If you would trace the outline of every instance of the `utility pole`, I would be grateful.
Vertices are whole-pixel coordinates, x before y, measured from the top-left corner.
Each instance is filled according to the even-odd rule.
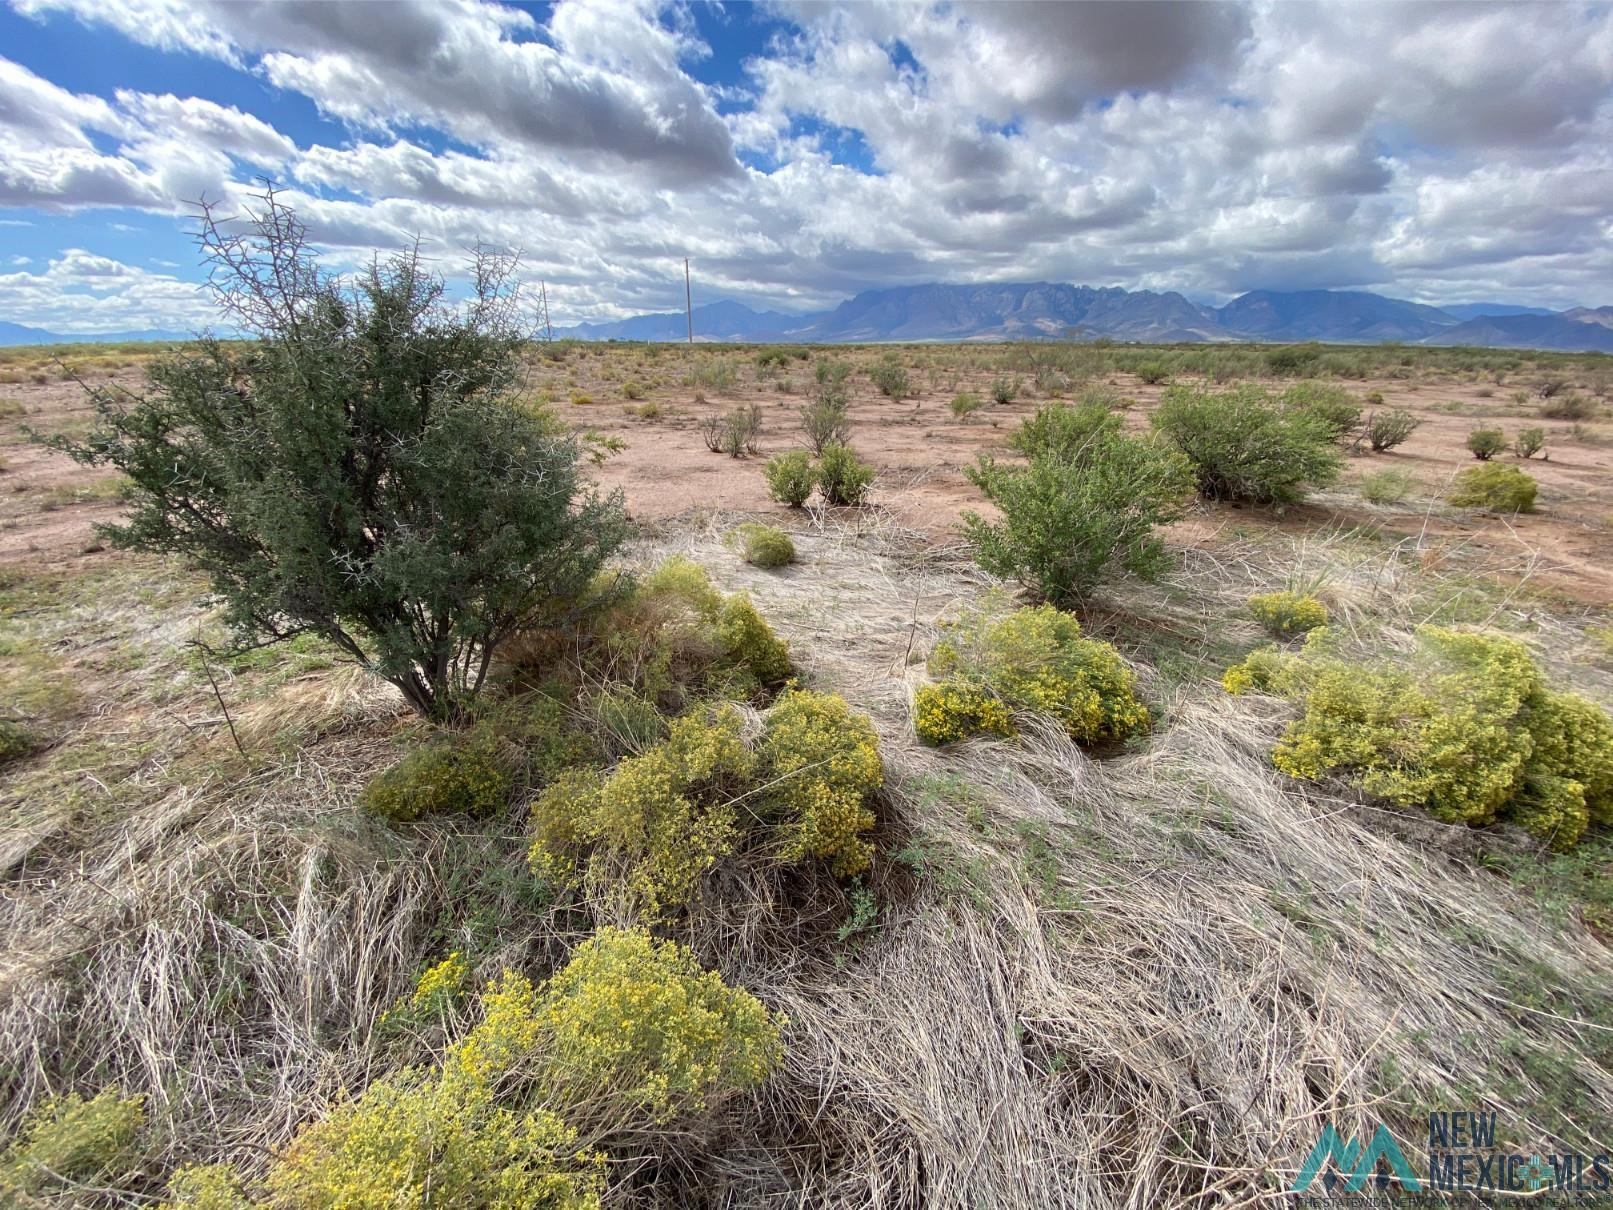
[[[688,343],[692,345],[693,334],[692,319],[692,295],[690,286],[689,261],[686,256],[685,261],[686,295],[686,312],[688,327]]]
[[[553,341],[552,329],[546,295],[546,283],[540,280],[541,312],[545,333],[545,339],[549,342]]]

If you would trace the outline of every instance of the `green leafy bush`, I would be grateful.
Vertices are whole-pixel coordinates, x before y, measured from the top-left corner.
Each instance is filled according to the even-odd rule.
[[[852,448],[840,442],[830,442],[823,447],[817,471],[819,488],[828,504],[836,506],[859,506],[864,503],[868,489],[874,479],[874,468],[860,459]]]
[[[978,410],[984,405],[980,397],[972,392],[965,391],[956,394],[950,402],[949,407],[953,415],[960,419]]]
[[[34,1106],[24,1118],[17,1134],[0,1159],[0,1194],[28,1195],[41,1193],[65,1182],[93,1183],[132,1157],[135,1141],[145,1121],[141,1097],[123,1097],[117,1089],[107,1088],[88,1100],[76,1093],[50,1098]]]
[[[1310,381],[1303,381],[1287,388],[1281,396],[1281,403],[1289,409],[1314,416],[1323,422],[1332,433],[1335,440],[1345,438],[1356,430],[1361,421],[1362,406],[1349,392],[1333,384]]]
[[[1234,692],[1260,688],[1291,697],[1301,703],[1302,715],[1290,724],[1272,755],[1275,766],[1298,779],[1340,776],[1370,795],[1403,805],[1421,807],[1445,822],[1484,825],[1500,820],[1517,824],[1558,849],[1574,845],[1588,825],[1613,825],[1613,720],[1586,698],[1549,690],[1527,650],[1513,639],[1426,626],[1418,631],[1422,649],[1415,662],[1372,667],[1312,652],[1285,660],[1269,654],[1229,669],[1223,683]]]
[[[1503,512],[1533,512],[1538,485],[1527,473],[1517,468],[1491,463],[1482,466],[1469,468],[1457,474],[1446,500],[1457,507],[1471,507]]]
[[[1471,431],[1466,440],[1466,446],[1476,459],[1487,461],[1506,448],[1505,434],[1500,429],[1479,429]]]
[[[441,737],[412,750],[402,761],[370,780],[360,794],[360,805],[371,813],[396,822],[409,822],[433,815],[454,813],[489,815],[503,807],[510,793],[512,783],[507,757],[489,737],[478,735]]]
[[[1253,616],[1267,631],[1279,637],[1289,637],[1307,632],[1328,623],[1328,615],[1325,606],[1313,596],[1280,591],[1250,597],[1247,604]]]
[[[1514,440],[1514,451],[1518,457],[1525,459],[1532,458],[1544,448],[1546,441],[1545,429],[1539,427],[1531,427],[1520,430]]]
[[[1017,397],[1021,388],[1020,379],[998,378],[993,381],[990,390],[993,401],[999,405],[1006,405],[1012,403]]]
[[[909,378],[906,370],[894,354],[885,354],[869,371],[870,378],[882,395],[894,399],[900,399],[910,393]]]
[[[0,767],[28,756],[34,751],[38,743],[37,739],[32,732],[21,724],[7,720],[0,720]]]
[[[1192,462],[1199,492],[1206,499],[1284,504],[1300,501],[1310,487],[1332,484],[1343,467],[1330,424],[1313,414],[1274,407],[1262,389],[1247,385],[1220,393],[1185,387],[1169,388],[1151,421]]]
[[[810,496],[817,483],[817,475],[809,457],[804,451],[792,450],[770,459],[763,468],[770,497],[777,502],[793,507],[801,507]]]
[[[398,687],[411,707],[433,719],[458,719],[482,683],[491,653],[509,637],[563,615],[629,532],[619,496],[600,499],[580,479],[578,441],[552,417],[520,407],[527,349],[504,260],[480,255],[471,278],[474,296],[457,311],[447,306],[444,284],[414,251],[350,277],[321,271],[302,226],[271,191],[235,236],[204,215],[202,241],[240,341],[204,340],[177,347],[151,365],[148,391],[135,396],[118,386],[89,390],[98,425],[82,443],[61,438],[54,443],[85,464],[115,466],[133,482],[134,500],[126,522],[106,528],[118,547],[177,556],[209,577],[235,635],[253,647],[312,632]]]
[[[1033,711],[1055,719],[1078,744],[1112,743],[1150,730],[1151,713],[1136,693],[1136,677],[1111,645],[1084,637],[1077,619],[1048,605],[1019,609],[999,618],[973,614],[948,627],[929,657],[928,667],[941,689],[916,702],[915,728],[923,741],[939,744],[981,731],[1004,735],[1002,712],[984,702],[993,698],[1009,709]]]
[[[1393,409],[1386,412],[1375,413],[1368,419],[1367,430],[1370,446],[1374,452],[1385,452],[1402,444],[1420,426],[1420,421],[1411,413],[1403,409]]]
[[[1140,362],[1135,369],[1136,376],[1145,384],[1154,385],[1166,382],[1170,377],[1170,371],[1168,366],[1162,362],[1156,361]]]
[[[746,523],[736,528],[734,533],[746,562],[761,568],[774,568],[790,564],[795,560],[796,550],[790,536],[775,527],[753,523]]]
[[[1292,376],[1305,373],[1311,370],[1321,358],[1322,350],[1320,346],[1314,343],[1282,347],[1269,351],[1266,356],[1267,365],[1273,373],[1282,376]]]
[[[1000,520],[987,520],[972,511],[963,515],[964,534],[978,563],[993,574],[1018,581],[1044,599],[1060,604],[1078,603],[1091,591],[1112,562],[1143,577],[1155,573],[1165,558],[1157,528],[1179,517],[1194,485],[1192,469],[1184,457],[1157,440],[1120,435],[1116,418],[1099,408],[1043,408],[1017,436],[1023,447],[1037,451],[1025,466],[1003,463],[986,454],[966,473],[1001,513]]]
[[[826,447],[835,443],[845,443],[849,438],[850,427],[849,412],[849,398],[842,375],[826,380],[820,378],[813,399],[800,409],[802,428],[814,455],[821,456]],[[826,363],[819,362],[821,372]]]

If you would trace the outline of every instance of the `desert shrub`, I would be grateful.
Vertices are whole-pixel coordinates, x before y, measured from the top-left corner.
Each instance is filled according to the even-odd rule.
[[[949,403],[949,407],[953,415],[960,419],[978,410],[984,405],[980,397],[972,392],[964,391],[955,395]]]
[[[161,1210],[248,1210],[251,1204],[243,1193],[239,1176],[226,1164],[217,1163],[202,1165],[186,1165],[178,1168],[168,1180],[168,1201],[162,1205]]]
[[[774,527],[752,523],[738,526],[734,533],[746,562],[761,568],[774,568],[791,564],[795,559],[796,553],[794,545],[788,534]]]
[[[760,405],[753,404],[733,408],[724,417],[722,435],[722,451],[736,458],[757,452],[757,441],[760,435],[762,417]]]
[[[637,401],[643,399],[645,392],[644,388],[634,380],[628,380],[621,385],[621,392],[624,398],[631,401]]]
[[[1410,493],[1413,481],[1405,472],[1396,470],[1384,470],[1370,473],[1363,477],[1360,486],[1361,496],[1370,503],[1381,505],[1390,505],[1402,503]]]
[[[626,598],[594,619],[591,655],[601,679],[632,687],[647,700],[668,711],[680,712],[692,699],[705,696],[753,697],[789,676],[788,650],[744,596],[726,598],[714,588],[704,569],[688,559],[674,557],[664,561],[638,583]]]
[[[717,453],[723,452],[727,429],[726,416],[720,413],[712,413],[702,418],[698,425],[698,430],[706,447],[710,452]]]
[[[14,1139],[0,1158],[0,1194],[23,1196],[39,1193],[63,1182],[93,1182],[132,1158],[135,1141],[145,1121],[141,1097],[123,1097],[117,1089],[107,1088],[88,1100],[74,1092],[48,1099],[34,1106],[24,1118]]]
[[[1064,462],[1084,463],[1121,431],[1121,416],[1102,403],[1091,402],[1073,405],[1059,403],[1041,407],[1010,436],[1008,445],[1031,459],[1041,456],[1049,456]]]
[[[817,482],[816,472],[809,457],[804,451],[792,450],[774,457],[765,464],[764,473],[770,496],[775,501],[794,507],[801,507],[809,497]]]
[[[1055,719],[1078,744],[1098,744],[1118,741],[1149,730],[1152,719],[1147,707],[1136,694],[1136,678],[1111,645],[1084,637],[1077,619],[1048,605],[1018,609],[997,619],[974,614],[948,626],[929,657],[928,668],[944,688],[958,690],[949,697],[931,696],[924,704],[932,708],[924,726],[931,736],[956,736],[973,720],[983,722],[982,729],[1000,734],[1001,712],[980,705],[979,692],[991,695],[1010,709],[1033,711]],[[939,717],[937,711],[950,703],[958,712]]]
[[[1016,378],[997,378],[991,384],[990,393],[994,402],[999,405],[1006,405],[1012,403],[1017,397],[1021,389],[1021,381]]]
[[[1590,823],[1613,824],[1613,720],[1586,698],[1550,691],[1526,649],[1514,639],[1425,626],[1419,630],[1420,653],[1411,663],[1372,667],[1323,655],[1260,668],[1228,669],[1228,688],[1265,688],[1299,700],[1302,715],[1289,725],[1273,753],[1273,764],[1298,779],[1340,776],[1373,797],[1424,809],[1442,821],[1480,826],[1500,820],[1516,824],[1557,848],[1572,846]]]
[[[1402,444],[1420,426],[1420,421],[1411,413],[1403,409],[1393,409],[1386,412],[1372,414],[1367,421],[1367,435],[1372,451],[1385,452]]]
[[[796,863],[812,857],[826,862],[837,876],[852,876],[867,869],[874,851],[864,836],[876,823],[868,798],[882,785],[883,773],[875,732],[867,716],[855,711],[837,695],[795,690],[785,695],[769,712],[758,750],[767,789],[762,809],[777,831],[778,853],[783,860]]]
[[[980,686],[960,681],[921,685],[914,694],[914,732],[923,743],[940,746],[982,734],[1006,737],[1015,734],[1011,712],[1006,704],[988,690]]]
[[[662,741],[667,734],[667,720],[655,704],[627,685],[609,684],[588,697],[586,707],[605,754],[611,758],[640,754]],[[578,761],[559,771],[549,780],[551,784],[579,768],[595,763]]]
[[[1266,356],[1267,365],[1274,374],[1281,376],[1295,376],[1308,372],[1321,359],[1322,351],[1319,345],[1311,343],[1301,345],[1280,347],[1269,351]]]
[[[577,716],[568,691],[547,685],[540,691],[507,698],[494,710],[485,712],[474,730],[458,742],[484,753],[489,761],[509,772],[513,788],[518,792],[542,786],[571,766],[599,763],[602,755],[595,737],[588,733]]]
[[[1343,468],[1330,426],[1316,415],[1274,407],[1259,387],[1245,386],[1217,394],[1198,389],[1168,388],[1160,408],[1152,415],[1153,424],[1191,460],[1199,493],[1207,499],[1284,504],[1301,501],[1309,487],[1331,484]]]
[[[652,915],[689,903],[705,870],[735,849],[739,835],[733,800],[749,781],[756,762],[741,740],[739,714],[727,707],[708,717],[693,715],[672,722],[668,739],[641,755],[625,759],[606,777],[581,773],[564,776],[537,797],[530,808],[534,841],[530,855],[535,870],[548,880],[564,883],[587,877],[594,892],[629,903]]]
[[[1520,430],[1514,438],[1514,451],[1518,457],[1525,459],[1532,458],[1545,447],[1545,430],[1540,427],[1531,427]]]
[[[894,354],[885,354],[869,371],[869,377],[881,394],[892,399],[900,399],[910,393],[909,377],[906,370]]]
[[[1539,407],[1539,415],[1547,419],[1581,421],[1593,418],[1597,413],[1597,406],[1593,400],[1575,393],[1568,393],[1549,398]]]
[[[851,447],[838,440],[827,444],[822,448],[817,473],[819,488],[828,504],[838,506],[859,506],[863,504],[875,473],[873,467],[862,461]]]
[[[38,740],[30,730],[19,723],[7,720],[0,720],[0,767],[21,759],[32,753],[38,745]]]
[[[1381,391],[1375,389],[1368,392],[1364,397],[1367,404],[1376,407],[1381,407],[1385,402],[1385,397]]]
[[[541,1078],[546,1091],[563,1105],[589,1106],[595,1114],[608,1107],[618,1119],[630,1112],[658,1125],[704,1110],[722,1097],[758,1086],[781,1057],[780,1030],[764,1006],[744,989],[729,987],[716,972],[703,971],[690,950],[671,941],[657,941],[643,930],[603,929],[581,947],[544,988],[534,1013],[541,1044]]]
[[[1290,637],[1326,625],[1328,616],[1325,606],[1313,596],[1281,591],[1251,596],[1247,603],[1249,610],[1262,627],[1277,637]]]
[[[1466,440],[1466,447],[1477,460],[1487,461],[1505,449],[1506,443],[1504,433],[1498,429],[1478,429],[1470,432]]]
[[[964,534],[978,563],[993,574],[1018,581],[1044,599],[1063,605],[1083,600],[1112,562],[1145,577],[1159,569],[1166,555],[1156,529],[1180,516],[1194,483],[1188,460],[1159,441],[1119,435],[1117,422],[1109,413],[1090,408],[1044,408],[1019,435],[1026,447],[1042,450],[1023,466],[998,462],[983,454],[967,476],[1001,512],[1000,520],[987,520],[972,512],[963,514]]]
[[[266,1177],[272,1205],[317,1210],[367,1206],[542,1208],[546,1210],[597,1210],[603,1183],[602,1157],[579,1147],[577,1132],[549,1109],[518,1110],[499,1106],[485,1084],[416,1071],[374,1081],[357,1099],[340,1103],[324,1117],[302,1127]]]
[[[1295,384],[1284,391],[1280,403],[1293,410],[1315,416],[1328,426],[1335,439],[1342,439],[1354,432],[1361,421],[1362,406],[1349,392],[1335,385],[1310,381]]]
[[[850,362],[825,357],[814,364],[814,382],[821,386],[829,386],[842,387],[854,369]]]
[[[1518,468],[1491,463],[1469,468],[1457,474],[1447,497],[1448,502],[1459,507],[1471,507],[1503,512],[1529,512],[1533,510],[1537,489],[1536,483],[1532,477]]]
[[[843,444],[848,440],[850,429],[847,398],[843,387],[837,383],[819,387],[814,399],[801,408],[799,413],[804,435],[814,454],[820,456],[828,446],[838,443]]]
[[[414,710],[436,719],[457,717],[481,685],[492,653],[507,638],[564,612],[629,532],[619,498],[600,499],[581,485],[578,441],[553,419],[520,407],[526,349],[506,260],[478,257],[472,297],[456,311],[446,304],[443,283],[414,251],[347,279],[322,272],[295,217],[270,191],[239,237],[204,219],[203,237],[221,307],[243,341],[204,340],[177,347],[151,364],[148,391],[139,397],[117,388],[90,388],[98,425],[86,440],[53,442],[86,465],[114,465],[134,483],[129,520],[105,530],[119,547],[175,555],[209,577],[237,639],[252,647],[314,633],[398,687]]]
[[[1134,371],[1137,377],[1145,384],[1154,385],[1166,382],[1170,377],[1170,370],[1163,362],[1155,361],[1146,361],[1138,364]]]
[[[359,802],[366,811],[396,822],[414,821],[427,816],[454,813],[489,815],[503,807],[512,788],[507,758],[491,740],[480,734],[468,737],[450,736],[431,741],[413,750],[398,763],[370,780],[361,791]]]

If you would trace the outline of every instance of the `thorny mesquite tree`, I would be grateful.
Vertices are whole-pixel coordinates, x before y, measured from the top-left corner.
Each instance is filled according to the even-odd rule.
[[[209,337],[156,363],[144,397],[104,388],[89,392],[101,422],[87,441],[60,445],[81,462],[117,466],[137,490],[127,523],[107,528],[118,547],[177,554],[209,576],[239,645],[257,647],[312,631],[398,687],[421,715],[451,722],[483,683],[494,651],[515,630],[561,621],[628,530],[619,495],[602,499],[579,481],[577,442],[551,419],[513,405],[523,366],[511,258],[476,252],[471,300],[457,308],[446,303],[442,278],[426,270],[416,248],[343,283],[319,270],[304,228],[270,188],[236,234],[204,206],[201,237],[221,309],[249,342],[230,345]]]

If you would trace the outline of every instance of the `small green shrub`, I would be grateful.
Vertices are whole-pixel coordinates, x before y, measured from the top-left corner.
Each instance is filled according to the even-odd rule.
[[[770,496],[775,501],[793,507],[801,507],[809,497],[817,482],[817,475],[809,457],[804,451],[792,450],[770,459],[763,468]]]
[[[489,815],[503,807],[512,788],[507,756],[485,735],[442,737],[416,748],[395,765],[369,781],[359,795],[362,809],[395,822],[408,822],[432,815],[454,813]]]
[[[803,431],[814,455],[819,457],[828,445],[847,442],[850,433],[849,398],[842,377],[819,382],[813,399],[801,408],[799,414]],[[819,362],[820,372],[825,363]]]
[[[0,1159],[0,1195],[9,1191],[32,1195],[64,1182],[91,1182],[113,1171],[119,1163],[132,1159],[135,1140],[145,1122],[141,1096],[123,1097],[117,1089],[108,1088],[87,1100],[75,1092],[49,1099],[34,1106],[23,1120],[18,1133]]]
[[[1482,466],[1469,468],[1457,474],[1447,498],[1448,502],[1459,507],[1472,507],[1501,512],[1533,512],[1538,485],[1527,473],[1515,467],[1487,463]]]
[[[1401,470],[1384,470],[1371,473],[1363,477],[1360,486],[1361,496],[1370,503],[1381,505],[1393,505],[1401,503],[1409,496],[1412,486],[1412,478]]]
[[[1157,572],[1166,556],[1157,528],[1179,517],[1195,483],[1186,458],[1157,440],[1120,435],[1116,418],[1099,408],[1043,408],[1016,437],[1023,447],[1040,451],[1024,466],[998,462],[986,454],[966,474],[999,510],[1001,519],[988,520],[973,512],[963,514],[964,534],[978,563],[993,574],[1018,581],[1046,601],[1073,605],[1088,595],[1112,562],[1145,578]]]
[[[768,569],[784,566],[794,562],[797,553],[789,535],[774,527],[752,523],[747,523],[736,528],[734,534],[741,548],[745,561],[755,566]]]
[[[1476,459],[1487,461],[1505,449],[1506,442],[1504,433],[1498,429],[1479,429],[1471,431],[1466,440],[1466,446]]]
[[[1164,363],[1156,361],[1150,361],[1139,363],[1135,370],[1136,375],[1144,384],[1155,385],[1166,382],[1170,377],[1170,370]]]
[[[31,754],[38,745],[38,741],[32,732],[21,724],[7,720],[0,720],[0,767],[21,759]]]
[[[928,669],[950,693],[927,695],[914,725],[928,742],[945,742],[974,732],[969,727],[1002,735],[1003,713],[982,703],[982,693],[1011,709],[1033,711],[1054,718],[1078,744],[1098,744],[1119,741],[1151,729],[1151,714],[1136,692],[1136,677],[1111,645],[1084,637],[1077,619],[1048,605],[1018,609],[998,619],[975,614],[949,626],[929,657]]]
[[[1298,503],[1310,487],[1332,484],[1342,470],[1342,459],[1329,424],[1313,414],[1274,407],[1262,389],[1247,385],[1220,393],[1181,387],[1169,388],[1151,422],[1192,461],[1199,493],[1207,499],[1269,504]]]
[[[886,354],[869,371],[870,378],[882,395],[894,399],[900,399],[910,393],[909,377],[906,370],[894,354]]]
[[[1286,408],[1317,417],[1326,425],[1336,440],[1345,438],[1355,431],[1361,422],[1362,406],[1350,393],[1336,385],[1311,381],[1305,381],[1292,385],[1282,393],[1281,402]]]
[[[1328,616],[1325,606],[1313,596],[1280,591],[1250,597],[1247,604],[1252,616],[1270,633],[1278,637],[1291,637],[1327,624]]]
[[[1411,413],[1403,409],[1393,409],[1386,412],[1374,413],[1367,422],[1368,440],[1374,452],[1385,452],[1402,444],[1420,426],[1420,421]]]
[[[817,474],[819,488],[828,504],[835,506],[859,506],[864,503],[875,473],[873,467],[862,461],[850,447],[840,442],[831,442],[822,448]]]
[[[634,380],[628,380],[622,384],[621,390],[623,397],[631,401],[637,401],[643,399],[645,392],[644,388]]]
[[[983,406],[983,402],[980,397],[972,392],[965,391],[956,394],[950,402],[949,407],[953,415],[960,419],[975,412]]]
[[[721,450],[733,457],[738,458],[757,453],[757,442],[761,433],[762,416],[760,405],[754,403],[733,408],[724,416],[721,438]]]
[[[239,1176],[226,1164],[216,1163],[204,1165],[186,1165],[179,1168],[170,1177],[168,1187],[168,1201],[161,1206],[162,1210],[250,1210],[251,1204],[244,1195]]]
[[[1514,451],[1518,457],[1525,459],[1532,458],[1544,448],[1546,440],[1545,430],[1540,427],[1533,427],[1520,430],[1514,440]]]
[[[1286,346],[1271,350],[1266,355],[1267,365],[1274,374],[1281,376],[1296,376],[1311,370],[1321,358],[1322,351],[1319,345],[1312,343],[1302,345]]]
[[[1561,420],[1584,421],[1595,417],[1598,410],[1596,403],[1591,399],[1576,393],[1568,393],[1549,398],[1539,407],[1539,415],[1543,418]]]
[[[991,396],[994,402],[999,405],[1006,405],[1012,403],[1017,397],[1021,389],[1020,379],[998,378],[993,381],[990,390]]]

